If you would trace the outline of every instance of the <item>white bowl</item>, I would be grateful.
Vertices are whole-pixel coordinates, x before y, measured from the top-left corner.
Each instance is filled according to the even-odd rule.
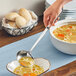
[[[44,68],[44,72],[41,74],[39,76],[47,72],[50,68],[50,62],[48,60],[41,58],[35,58],[34,60],[36,65],[38,65]],[[14,70],[14,69],[20,65],[18,61],[16,60],[14,61],[13,61],[7,64],[6,69],[7,67],[7,70],[15,75],[17,75],[13,72]]]
[[[66,25],[71,23],[72,24],[76,24],[76,19],[67,19],[59,21],[55,24],[57,26],[52,26],[50,29],[51,41],[55,48],[62,52],[67,54],[76,55],[76,43],[69,43],[58,39],[54,36],[53,32],[55,29],[64,25]]]

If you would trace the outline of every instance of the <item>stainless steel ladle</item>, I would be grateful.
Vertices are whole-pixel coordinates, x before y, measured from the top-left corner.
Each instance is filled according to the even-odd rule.
[[[26,57],[25,56],[33,58],[33,56],[31,54],[33,50],[42,38],[43,38],[47,31],[50,27],[46,27],[46,28],[42,33],[38,39],[30,50],[30,51],[23,50],[18,52],[17,54],[17,58],[18,62],[22,57]]]
[[[27,51],[23,50],[18,52],[17,55],[17,59],[19,62],[20,58],[27,56],[28,57],[34,58],[33,57],[31,54],[33,50],[39,42],[44,36],[49,29],[51,27],[46,27],[45,29],[40,36],[33,46],[30,50],[31,51]],[[54,20],[56,21],[59,16]]]

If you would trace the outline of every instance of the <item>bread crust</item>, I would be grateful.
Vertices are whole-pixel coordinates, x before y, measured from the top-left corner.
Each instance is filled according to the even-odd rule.
[[[21,8],[19,11],[19,15],[20,15],[26,19],[28,23],[32,18],[30,14],[29,11],[24,8]]]
[[[18,17],[20,15],[14,12],[13,12],[8,14],[4,17],[7,19],[11,21],[15,21],[16,17]]]
[[[11,27],[16,28],[17,28],[16,23],[11,21],[8,22],[8,23]]]
[[[25,27],[27,22],[24,17],[20,16],[16,17],[16,20],[15,21],[18,28],[20,28]]]

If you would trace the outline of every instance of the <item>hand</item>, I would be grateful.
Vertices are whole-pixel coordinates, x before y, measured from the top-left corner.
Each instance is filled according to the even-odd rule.
[[[64,5],[69,2],[73,0],[56,0],[50,7],[45,10],[44,15],[44,20],[43,21],[45,25],[46,28],[48,25],[51,26],[55,24],[56,21],[57,23],[58,18],[55,22],[55,20],[57,17],[61,12]]]

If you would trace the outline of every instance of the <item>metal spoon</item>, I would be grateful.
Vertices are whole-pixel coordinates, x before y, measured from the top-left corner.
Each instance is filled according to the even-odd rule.
[[[33,50],[36,46],[46,33],[47,31],[50,27],[46,27],[44,31],[42,33],[38,39],[35,43],[30,50],[30,51],[23,50],[18,52],[17,55],[17,60],[19,61],[21,58],[27,56],[25,57],[29,57],[33,58],[33,56],[31,54]]]
[[[23,50],[18,52],[17,54],[17,58],[18,62],[22,57],[30,57],[34,60],[33,56],[31,54],[33,50],[39,42],[43,37],[47,31],[50,27],[47,27],[43,32],[39,38],[38,39],[30,50],[31,51],[27,51]],[[20,64],[20,65],[24,67],[28,67],[29,66],[24,66]]]
[[[39,42],[44,36],[49,29],[51,27],[47,26],[38,39],[35,43],[30,50],[30,51],[23,50],[18,52],[17,55],[17,60],[19,61],[21,58],[27,56],[25,57],[29,57],[33,58],[33,56],[31,54],[33,50]],[[55,19],[54,23],[56,21],[59,16]]]

